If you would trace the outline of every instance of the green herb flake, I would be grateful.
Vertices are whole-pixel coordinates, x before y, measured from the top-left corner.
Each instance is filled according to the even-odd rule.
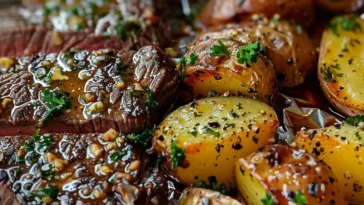
[[[218,138],[219,136],[220,138],[220,133],[216,131],[215,131],[212,129],[206,126],[205,126],[203,127],[202,128],[202,133],[205,134],[211,134]]]
[[[116,151],[110,155],[110,160],[114,162],[120,159],[124,156],[126,155],[126,153],[122,151],[118,150],[114,150]]]
[[[276,205],[275,201],[271,194],[266,194],[266,196],[264,196],[261,200],[261,201],[263,204],[264,205]]]
[[[42,93],[41,91],[41,96],[48,110],[43,116],[43,121],[47,119],[52,115],[61,113],[66,110],[71,108],[72,107],[72,103],[68,96],[68,95],[57,90],[55,90],[45,89]]]
[[[53,186],[54,185],[46,184],[48,185],[44,188],[41,188],[37,189],[34,191],[30,193],[30,197],[33,198],[38,198],[42,199],[44,197],[49,197],[53,199],[57,197],[58,191],[57,187]]]
[[[185,155],[183,148],[177,146],[176,142],[175,141],[171,141],[170,147],[171,151],[171,156],[172,164],[171,168],[174,170],[175,169],[179,166],[182,165],[183,161],[184,161],[186,156]]]
[[[156,129],[156,126],[152,127],[154,128],[149,129],[145,129],[142,133],[137,133],[139,134],[133,133],[128,135],[128,139],[129,139],[136,144],[144,148],[146,148],[152,143],[150,143]]]
[[[218,44],[214,45],[210,47],[210,56],[215,57],[224,56],[228,56],[229,54],[229,53],[226,47],[221,40],[218,40]]]
[[[254,42],[256,43],[252,43],[245,46],[241,46],[237,54],[238,61],[240,64],[244,64],[245,62],[248,66],[249,65],[254,62],[257,62],[258,56],[261,52],[261,54],[265,54],[265,49],[261,46],[259,42]]]
[[[307,205],[308,203],[306,197],[301,190],[297,192],[295,196],[294,201],[297,205]]]
[[[363,121],[363,116],[361,115],[357,115],[359,116],[351,117],[346,118],[344,122],[350,125],[354,126],[358,126],[361,121]]]
[[[186,62],[185,57],[184,57],[180,59],[179,62],[179,67],[180,79],[180,83],[184,82],[184,80],[186,76]]]
[[[187,64],[192,65],[194,65],[196,62],[198,58],[198,55],[195,53],[191,53],[193,54],[190,54],[188,61],[187,59]]]
[[[209,176],[208,179],[208,183],[207,183],[204,181],[202,181],[196,184],[192,184],[191,187],[196,187],[201,188],[208,189],[220,192],[222,194],[229,194],[229,190],[226,188],[225,184],[221,184],[217,183],[217,180],[215,176]]]
[[[332,30],[335,35],[340,36],[339,31],[338,33],[338,29],[340,26],[342,30],[347,31],[352,31],[361,30],[361,26],[359,22],[357,21],[357,17],[354,15],[350,15],[352,16],[339,16],[335,18],[333,23],[329,24],[329,28]]]
[[[153,93],[151,90],[148,90],[147,97],[145,100],[145,103],[147,107],[149,110],[152,109],[157,108],[159,104],[154,98]]]

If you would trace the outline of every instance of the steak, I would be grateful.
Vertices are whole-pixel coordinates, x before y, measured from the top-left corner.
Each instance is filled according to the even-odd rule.
[[[81,1],[80,5],[57,5],[58,11],[53,8],[43,7],[36,9],[32,8],[12,7],[8,10],[0,10],[0,16],[5,20],[0,22],[0,56],[17,57],[34,54],[43,53],[63,52],[72,49],[86,49],[90,51],[101,49],[112,49],[123,51],[135,50],[147,45],[156,45],[162,48],[172,46],[172,35],[169,26],[161,21],[157,21],[157,17],[151,8],[148,16],[138,17],[141,13],[131,16],[127,13],[121,15],[117,6],[106,1],[100,6],[90,6],[94,4],[90,1]],[[130,4],[126,2],[120,2],[120,8],[124,8],[121,4]],[[44,12],[42,17],[37,16],[38,12]],[[91,13],[86,12],[91,9]]]
[[[126,51],[100,50],[91,52],[84,50],[80,51],[72,50],[64,53],[54,54],[40,54],[28,57],[16,58],[0,58],[0,136],[23,134],[32,135],[37,128],[41,127],[43,132],[60,133],[86,133],[103,132],[111,128],[126,134],[133,132],[139,132],[157,123],[159,118],[169,107],[175,98],[178,86],[178,73],[175,69],[175,63],[156,46],[147,46],[135,51]]]
[[[175,198],[180,192],[179,187],[172,182],[147,158],[147,154],[128,141],[125,136],[119,135],[112,129],[103,134],[85,134],[81,135],[69,134],[50,134],[30,136],[13,136],[0,138],[0,200],[6,201],[11,204],[28,204],[32,203],[39,204],[50,199],[53,204],[152,204],[152,201],[157,201],[161,204],[167,204],[168,198],[172,193]]]

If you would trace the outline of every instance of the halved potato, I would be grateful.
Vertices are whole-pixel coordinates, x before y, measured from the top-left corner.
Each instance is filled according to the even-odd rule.
[[[272,61],[278,77],[278,82],[281,87],[293,87],[302,84],[308,74],[314,73],[317,65],[317,54],[314,45],[303,28],[297,25],[293,25],[286,21],[275,21],[263,22],[255,22],[238,25],[228,25],[224,28],[221,28],[217,31],[208,31],[198,36],[195,42],[205,41],[206,39],[231,38],[238,40],[246,44],[258,41],[266,48],[266,54],[268,59]]]
[[[316,155],[318,159],[322,160],[331,167],[332,170],[337,177],[340,185],[345,194],[347,200],[353,203],[364,204],[364,146],[364,131],[346,123],[341,126],[332,126],[327,128],[316,130],[309,130],[298,132],[293,144],[298,148],[306,150],[309,153]]]
[[[192,64],[187,63],[186,70],[186,77],[184,82],[193,95],[194,98],[199,98],[206,97],[212,91],[218,94],[230,93],[230,95],[241,96],[256,99],[270,104],[271,99],[277,94],[277,85],[273,66],[267,58],[260,53],[257,57],[257,61],[252,63],[248,66],[238,62],[237,53],[240,47],[246,45],[239,41],[225,38],[220,39],[213,39],[197,43],[190,47],[185,58],[190,59],[192,55],[197,55],[196,61]],[[220,41],[226,48],[229,54],[226,56],[219,56],[215,57],[210,55],[212,46],[219,45]]]
[[[267,144],[275,136],[275,132],[279,124],[275,111],[265,103],[246,98],[232,97],[215,97],[196,101],[180,108],[172,113],[158,126],[153,139],[154,147],[157,153],[167,159],[164,163],[165,168],[179,181],[188,186],[195,183],[203,182],[208,182],[208,178],[214,176],[216,179],[217,183],[225,184],[227,188],[235,187],[234,172],[234,166],[237,159],[246,156]]]
[[[276,15],[280,16],[282,19],[289,20],[295,23],[307,26],[311,25],[315,19],[315,15],[314,0],[210,0],[207,4],[205,8],[202,12],[200,16],[200,20],[204,25],[208,26],[212,26],[221,25],[231,22],[236,22],[237,19],[241,21],[248,19],[251,15],[258,14],[262,14],[270,18]]]
[[[205,204],[212,205],[243,205],[243,204],[232,198],[228,196],[223,195],[219,192],[211,190],[199,188],[186,188],[183,192],[182,196],[179,201],[177,205],[207,205]]]
[[[336,178],[328,166],[321,162],[311,155],[288,146],[280,145],[270,145],[265,147],[245,158],[240,158],[236,164],[236,178],[239,192],[249,205],[272,204],[277,204],[281,205],[290,204],[307,204],[311,205],[318,204],[346,204],[338,183]]]
[[[348,116],[353,116],[361,114],[364,114],[364,92],[363,88],[364,70],[364,62],[363,58],[364,54],[364,21],[358,17],[352,16],[336,17],[331,23],[331,26],[325,32],[322,39],[319,63],[318,72],[320,83],[325,95],[332,105],[336,107],[340,112]]]
[[[316,0],[317,5],[318,5],[322,8],[335,13],[349,13],[354,12],[358,10],[363,7],[364,3],[364,1],[362,0]]]

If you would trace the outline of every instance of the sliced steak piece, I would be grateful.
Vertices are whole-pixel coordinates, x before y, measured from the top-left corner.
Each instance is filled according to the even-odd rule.
[[[52,205],[61,203],[72,204],[101,204],[117,204],[119,200],[115,198],[116,189],[120,189],[120,186],[124,187],[124,194],[135,194],[136,200],[143,190],[136,187],[142,180],[145,171],[149,161],[144,151],[137,148],[126,140],[125,136],[120,135],[114,130],[110,130],[103,134],[88,134],[84,135],[64,134],[50,134],[30,136],[22,136],[0,137],[0,201],[14,195],[21,204],[29,204],[32,202],[53,201]],[[56,191],[53,196],[51,190]],[[39,192],[43,189],[43,193]]]
[[[45,132],[91,133],[96,132],[103,132],[111,128],[124,133],[138,132],[157,123],[159,118],[168,108],[174,100],[178,86],[178,73],[172,60],[158,48],[153,46],[146,46],[137,51],[118,52],[110,50],[86,51],[71,51],[58,54],[38,55],[16,59],[12,58],[0,58],[0,135],[32,134],[38,127],[42,127]]]

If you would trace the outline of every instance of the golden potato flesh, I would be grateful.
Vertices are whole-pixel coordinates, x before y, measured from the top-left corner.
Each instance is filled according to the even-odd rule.
[[[214,205],[243,205],[243,204],[232,198],[228,196],[222,195],[221,193],[214,191],[206,189],[198,188],[186,188],[183,192],[183,193],[178,203],[178,205],[207,205],[205,204]]]
[[[364,131],[348,124],[345,124],[341,126],[334,126],[322,129],[302,131],[297,134],[294,144],[297,148],[303,149],[310,153],[317,155],[318,159],[322,160],[331,167],[332,170],[337,177],[342,190],[344,191],[346,199],[353,203],[364,204],[364,192],[363,188],[364,184]]]
[[[223,39],[213,39],[197,43],[190,47],[185,57],[187,60],[191,58],[191,55],[197,55],[197,59],[192,65],[187,63],[186,70],[186,77],[184,81],[185,84],[192,93],[193,97],[196,98],[206,97],[211,91],[220,94],[228,93],[232,95],[241,96],[255,99],[269,103],[272,98],[277,92],[277,85],[273,66],[267,58],[260,53],[257,57],[257,61],[252,63],[249,65],[239,63],[238,60],[237,53],[240,47],[246,45],[236,40],[221,38]],[[229,54],[228,56],[211,56],[211,47],[215,45],[219,45],[219,41],[226,47]]]
[[[336,17],[331,23],[331,27],[326,30],[322,39],[318,71],[318,75],[320,83],[325,95],[332,105],[336,107],[340,112],[348,116],[353,116],[361,114],[364,114],[364,89],[363,85],[364,73],[364,42],[364,21],[358,17],[352,16]]]
[[[332,12],[339,13],[347,13],[354,12],[358,10],[363,7],[364,3],[364,1],[362,0],[316,0],[317,5],[318,5],[322,8]]]
[[[236,165],[236,179],[239,192],[248,205],[273,204],[285,205],[292,204],[308,204],[310,205],[321,204],[325,205],[330,204],[345,204],[343,193],[341,192],[336,178],[328,166],[321,162],[317,161],[315,157],[302,151],[297,150],[291,147],[282,145],[270,145],[265,147],[245,158],[239,159]]]
[[[304,30],[300,27],[295,26],[285,21],[273,21],[275,22],[261,23],[249,23],[238,25],[229,25],[218,31],[209,31],[202,34],[198,37],[195,42],[200,42],[207,39],[228,38],[232,38],[247,44],[259,41],[267,50],[266,54],[268,59],[272,61],[278,77],[280,87],[293,87],[303,83],[307,75],[314,73],[317,66],[317,55],[313,44]]]
[[[251,16],[255,14],[262,14],[270,18],[274,16],[278,16],[283,19],[292,21],[294,23],[300,24],[305,26],[309,26],[313,23],[315,19],[315,15],[314,0],[242,0],[210,0],[207,4],[205,8],[202,12],[200,16],[200,20],[204,25],[208,26],[212,26],[221,25],[231,22],[236,22],[237,18],[243,21],[247,19]]]
[[[166,158],[164,165],[176,179],[187,186],[201,182],[208,182],[208,177],[216,177],[217,183],[224,184],[228,187],[235,187],[234,172],[234,166],[237,159],[248,155],[269,142],[275,136],[275,132],[279,124],[275,111],[265,103],[251,99],[236,97],[215,97],[198,100],[180,108],[172,113],[158,126],[153,139],[154,148],[159,155]]]

